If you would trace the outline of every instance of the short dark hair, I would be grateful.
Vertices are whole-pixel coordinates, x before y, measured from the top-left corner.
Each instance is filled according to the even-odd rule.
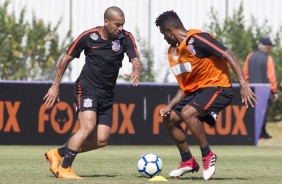
[[[113,14],[116,13],[118,14],[118,16],[124,17],[124,13],[123,12],[120,8],[115,6],[110,6],[112,7],[107,8],[104,13],[104,19],[108,19],[112,18]]]
[[[157,17],[155,23],[157,27],[160,26],[169,27],[171,26],[177,28],[184,28],[183,24],[176,12],[175,12],[171,10],[169,11],[164,12]]]

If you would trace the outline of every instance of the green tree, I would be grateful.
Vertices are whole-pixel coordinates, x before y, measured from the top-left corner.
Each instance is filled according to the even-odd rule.
[[[143,82],[155,82],[155,73],[153,69],[153,55],[152,48],[148,45],[146,40],[140,36],[139,29],[138,31],[137,29],[135,38],[137,43],[138,51],[140,51],[139,54],[140,59],[142,63],[142,72],[140,77],[140,81]],[[119,77],[126,81],[129,81],[130,79],[128,77],[120,76]]]
[[[243,65],[245,59],[248,54],[249,53],[258,49],[258,40],[263,36],[275,36],[274,42],[276,46],[272,49],[271,54],[275,62],[276,66],[276,70],[277,80],[279,84],[282,79],[282,64],[281,66],[282,50],[281,43],[282,27],[275,33],[272,32],[271,26],[269,26],[267,20],[264,21],[262,25],[259,25],[257,20],[252,16],[250,25],[247,25],[245,18],[243,15],[244,11],[242,4],[241,4],[238,10],[234,12],[232,16],[225,19],[223,23],[220,22],[217,17],[217,11],[216,13],[212,7],[210,15],[211,23],[207,25],[208,31],[212,33],[215,37],[227,46],[237,57],[241,65]],[[282,95],[280,91],[280,98],[278,102],[272,104],[269,110],[269,120],[282,120]],[[233,82],[237,82],[235,75],[231,70],[231,78]],[[281,86],[282,85],[278,84],[280,89],[281,92]]]
[[[257,50],[258,41],[262,36],[271,34],[271,28],[267,24],[267,20],[264,21],[263,25],[258,25],[257,21],[253,16],[251,19],[251,24],[246,26],[246,21],[243,14],[244,10],[242,4],[241,4],[238,10],[234,12],[232,16],[225,19],[221,24],[217,17],[217,11],[216,13],[212,7],[211,12],[210,19],[211,17],[211,22],[208,26],[208,31],[209,31],[216,36],[216,38],[229,47],[229,48],[236,56],[240,62],[242,66],[246,56],[253,50]],[[231,76],[233,81],[236,81],[236,78],[233,72]]]
[[[57,62],[60,56],[65,50],[70,41],[70,30],[63,42],[59,45],[59,37],[57,31],[61,21],[59,20],[57,24],[53,28],[50,24],[46,24],[34,15],[33,15],[31,23],[25,21],[25,8],[21,9],[19,19],[16,19],[15,11],[9,14],[7,10],[10,1],[5,1],[3,5],[0,5],[0,44],[1,48],[0,53],[0,66],[1,70],[0,75],[0,79],[5,80],[47,80],[52,79],[55,71],[56,62]]]

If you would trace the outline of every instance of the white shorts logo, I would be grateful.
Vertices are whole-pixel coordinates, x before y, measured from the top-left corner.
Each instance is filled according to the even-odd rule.
[[[181,63],[176,65],[172,67],[171,68],[172,71],[175,76],[179,75],[186,72],[190,72],[192,71],[192,67],[190,63],[191,62],[187,62],[185,63]]]
[[[210,114],[213,118],[216,122],[218,116],[215,112],[211,112]]]
[[[87,108],[92,107],[92,102],[93,100],[89,98],[85,99],[84,98],[84,102],[83,106]]]

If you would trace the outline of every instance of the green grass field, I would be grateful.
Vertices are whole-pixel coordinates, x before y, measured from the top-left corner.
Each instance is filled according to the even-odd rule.
[[[216,168],[216,173],[211,181],[204,181],[202,177],[202,169],[197,173],[184,175],[181,179],[170,179],[168,173],[178,165],[180,159],[176,147],[172,146],[112,146],[78,155],[72,167],[76,173],[84,178],[83,180],[64,180],[55,178],[49,170],[49,165],[45,159],[44,152],[49,149],[54,148],[54,146],[0,146],[0,183],[12,184],[17,183],[37,184],[64,183],[120,184],[135,183],[152,183],[138,173],[136,167],[139,156],[150,151],[160,156],[164,164],[164,168],[161,175],[168,179],[168,183],[178,184],[191,183],[195,184],[199,183],[236,184],[246,183],[251,184],[275,184],[282,183],[282,123],[273,123],[268,127],[274,138],[270,140],[260,140],[258,146],[212,146],[213,152],[214,150],[218,157]],[[191,150],[198,162],[201,163],[201,157],[198,147],[192,145]],[[152,182],[155,183],[166,183],[164,182]]]

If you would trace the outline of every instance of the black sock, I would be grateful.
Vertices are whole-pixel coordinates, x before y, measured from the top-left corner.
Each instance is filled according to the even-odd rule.
[[[182,153],[181,154],[182,162],[185,162],[191,159],[192,157],[192,155],[190,151]]]
[[[64,156],[66,152],[67,146],[62,146],[64,147],[58,148],[58,153],[61,157],[65,157]]]
[[[206,146],[202,148],[201,149],[202,157],[204,157],[208,155],[209,155],[210,151],[211,151],[209,145]]]
[[[61,165],[64,169],[65,168],[71,167],[72,163],[76,156],[78,152],[70,149],[68,148],[67,147],[66,151],[63,161]]]

